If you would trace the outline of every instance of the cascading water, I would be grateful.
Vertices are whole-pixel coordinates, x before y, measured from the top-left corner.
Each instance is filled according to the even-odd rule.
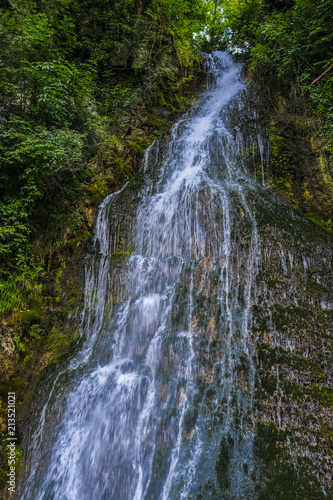
[[[112,256],[117,252],[120,230],[114,224],[114,208],[124,191],[112,194],[101,205],[96,224],[95,237],[100,253],[87,260],[85,299],[82,326],[87,338],[83,349],[67,368],[67,384],[65,390],[61,372],[53,383],[52,391],[42,412],[30,453],[30,472],[21,493],[21,499],[121,500],[197,498],[254,499],[255,466],[253,443],[252,405],[254,386],[253,348],[249,336],[251,296],[258,263],[259,243],[255,220],[248,199],[254,182],[242,168],[236,139],[226,128],[227,107],[244,89],[239,69],[225,53],[215,53],[207,59],[210,69],[215,75],[214,81],[195,110],[174,126],[167,153],[157,167],[158,153],[156,143],[147,151],[145,162],[146,187],[136,214],[134,252],[126,259],[117,275]],[[158,182],[148,181],[150,170],[158,168]],[[52,431],[45,432],[45,421],[53,422]],[[51,410],[57,397],[57,412]]]

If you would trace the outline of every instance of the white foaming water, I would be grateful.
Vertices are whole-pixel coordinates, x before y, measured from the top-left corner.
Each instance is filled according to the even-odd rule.
[[[167,154],[159,168],[159,179],[137,210],[135,252],[127,261],[121,280],[125,291],[122,299],[114,298],[114,281],[110,256],[117,248],[120,231],[111,226],[110,215],[121,192],[108,196],[101,205],[96,224],[95,237],[101,253],[86,264],[85,306],[80,327],[88,339],[81,354],[71,362],[68,371],[69,381],[53,418],[51,395],[40,418],[38,449],[31,450],[30,474],[22,491],[21,499],[124,500],[193,498],[197,492],[210,488],[209,498],[254,498],[253,474],[255,466],[253,456],[253,433],[251,422],[254,383],[253,350],[249,339],[250,303],[253,281],[257,271],[258,243],[256,224],[247,200],[246,187],[253,183],[242,169],[239,154],[240,146],[226,128],[225,117],[226,107],[244,87],[240,77],[240,70],[225,53],[216,53],[208,58],[208,66],[216,77],[195,111],[174,126]],[[227,442],[229,447],[229,463],[224,473],[228,480],[223,482],[215,473],[221,442]],[[155,143],[146,153],[144,169],[147,173],[158,163],[159,145]],[[51,394],[61,391],[56,379]],[[51,433],[42,432],[47,420]]]

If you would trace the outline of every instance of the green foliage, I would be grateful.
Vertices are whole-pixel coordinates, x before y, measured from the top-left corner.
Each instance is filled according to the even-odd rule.
[[[31,326],[29,329],[29,336],[34,339],[39,340],[44,336],[45,332],[45,330],[35,323],[36,324],[31,325]]]
[[[224,10],[225,26],[226,30],[225,35],[234,45],[239,45],[244,51],[254,42],[257,30],[258,16],[258,10],[260,6],[260,0],[232,0],[226,4]]]
[[[92,61],[96,64],[96,100],[103,113],[108,114],[126,106],[130,106],[139,99],[147,99],[147,91],[150,96],[163,78],[174,78],[180,66],[191,68],[195,59],[199,59],[203,41],[203,33],[210,16],[211,1],[199,0],[147,0],[143,2],[139,0],[102,0],[98,5],[92,0],[84,0],[78,4],[73,4],[73,16],[77,21],[76,27],[77,41],[75,54],[87,62]]]
[[[72,209],[72,202],[88,191],[93,205],[98,205],[106,194],[132,177],[132,170],[118,154],[119,141],[110,129],[122,108],[158,100],[158,95],[175,94],[176,82],[190,81],[194,61],[200,59],[205,27],[212,17],[213,0],[102,0],[97,4],[92,0],[46,0],[42,2],[31,0],[18,0],[0,5],[0,106],[1,110],[0,131],[0,285],[1,291],[0,313],[7,314],[12,310],[30,309],[30,293],[40,294],[40,272],[33,271],[35,259],[32,254],[32,241],[36,232],[40,234],[48,224],[65,220],[72,230],[84,232],[83,216],[76,209]],[[90,159],[102,148],[99,144],[107,144],[108,153],[103,164],[113,170],[107,179],[95,177],[94,183]],[[133,142],[129,146],[136,155],[142,155],[143,150]],[[67,246],[76,245],[78,240],[72,237]],[[175,106],[175,98],[162,105]],[[30,286],[21,285],[30,279]]]
[[[333,63],[333,43],[332,18],[333,0],[233,0],[225,7],[225,36],[236,51],[245,54],[250,61],[250,68],[252,72],[265,88],[269,88],[276,92],[281,92],[285,95],[302,94],[308,98],[310,109],[317,116],[321,133],[325,137],[328,150],[333,154],[333,70],[329,71],[315,83],[312,83],[325,72]]]
[[[13,310],[18,310],[24,307],[37,307],[41,305],[41,297],[42,285],[40,282],[42,271],[42,267],[33,267],[25,262],[19,262],[19,271],[16,273],[4,273],[0,281],[0,315],[4,315]]]
[[[325,229],[325,230],[330,231],[333,229],[332,225],[332,221],[333,220],[329,219],[326,221],[324,220],[316,214],[312,213],[307,213],[305,214],[304,214],[306,218]]]
[[[0,203],[1,222],[0,231],[0,256],[10,259],[12,255],[18,256],[24,254],[28,241],[28,235],[35,230],[37,201],[47,194],[52,200],[52,193],[57,190],[62,175],[67,171],[73,174],[79,168],[82,157],[83,135],[67,129],[49,129],[32,125],[24,121],[14,119],[0,127],[0,138],[2,142],[2,156],[0,160],[0,177],[3,187],[0,191],[2,196]]]
[[[94,124],[92,91],[93,85],[91,68],[84,64],[76,65],[62,58],[76,42],[73,22],[62,9],[69,2],[51,3],[42,12],[34,2],[18,2],[13,8],[0,12],[1,47],[0,82],[0,104],[2,111],[0,126],[0,216],[0,257],[13,265],[20,266],[20,262],[29,252],[30,235],[39,228],[40,205],[42,201],[50,217],[52,211],[47,208],[59,194],[59,186],[82,170],[83,150],[86,135],[90,132]]]
[[[16,443],[15,450],[15,468],[19,467],[21,465],[22,461],[22,457],[23,453],[21,445],[17,445]],[[3,440],[5,443],[9,441],[10,443],[12,440],[12,439],[9,435],[5,435],[7,436],[4,436]],[[8,459],[11,457],[10,453],[10,449],[6,446],[6,452]]]

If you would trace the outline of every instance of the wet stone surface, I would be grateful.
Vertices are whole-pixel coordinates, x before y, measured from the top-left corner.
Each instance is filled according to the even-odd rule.
[[[85,283],[85,307],[80,328],[86,339],[81,350],[52,380],[48,396],[32,427],[39,440],[30,444],[27,478],[20,493],[22,499],[62,498],[81,499],[208,499],[241,500],[281,498],[318,499],[328,493],[331,467],[332,401],[330,352],[333,305],[331,287],[332,243],[328,234],[307,221],[276,194],[252,178],[242,159],[242,134],[228,131],[228,107],[245,88],[238,69],[225,54],[218,53],[209,60],[216,77],[197,108],[183,118],[164,139],[154,143],[146,153],[142,176],[106,198],[100,207],[91,248],[86,260]]]

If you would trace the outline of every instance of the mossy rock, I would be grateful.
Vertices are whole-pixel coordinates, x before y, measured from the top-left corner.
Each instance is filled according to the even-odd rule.
[[[26,387],[27,383],[25,380],[24,380],[19,376],[18,376],[14,378],[13,382],[13,386],[16,391],[21,391]]]
[[[132,152],[136,155],[140,157],[141,157],[144,155],[144,151],[142,147],[138,144],[132,141],[127,141],[127,143],[131,151]]]
[[[325,407],[332,407],[333,405],[333,388],[322,386],[324,387],[318,387],[317,385],[313,385],[310,391],[312,396],[313,397],[319,400],[321,404]]]
[[[109,258],[110,258],[111,262],[113,260],[120,259],[124,259],[128,258],[131,254],[131,252],[125,251],[121,251],[119,252],[118,252],[111,254]]]
[[[316,478],[308,476],[306,472],[302,471],[303,457],[296,470],[294,466],[292,457],[289,456],[284,446],[287,437],[285,432],[279,430],[276,424],[273,421],[267,424],[259,423],[257,427],[257,433],[255,441],[255,449],[260,465],[261,482],[257,486],[257,500],[323,500],[326,498]]]
[[[104,178],[104,182],[107,184],[108,188],[113,189],[115,186],[115,180],[113,176],[105,176]]]
[[[230,487],[230,473],[229,469],[231,460],[232,458],[234,442],[231,436],[223,436],[221,440],[220,447],[220,451],[216,466],[217,481],[222,491],[227,491]]]
[[[88,192],[90,193],[91,197],[91,201],[92,205],[96,206],[100,204],[103,199],[108,193],[109,191],[109,187],[105,181],[106,180],[98,179],[100,180],[96,180],[93,184],[88,187]]]
[[[318,225],[327,231],[332,232],[333,228],[333,225],[331,219],[330,219],[327,221],[326,221],[315,213],[307,213],[303,215],[309,220],[317,225]]]
[[[34,323],[35,324],[40,322],[42,318],[42,313],[40,310],[36,309],[30,309],[32,310],[23,311],[18,314],[17,319],[26,327]]]

